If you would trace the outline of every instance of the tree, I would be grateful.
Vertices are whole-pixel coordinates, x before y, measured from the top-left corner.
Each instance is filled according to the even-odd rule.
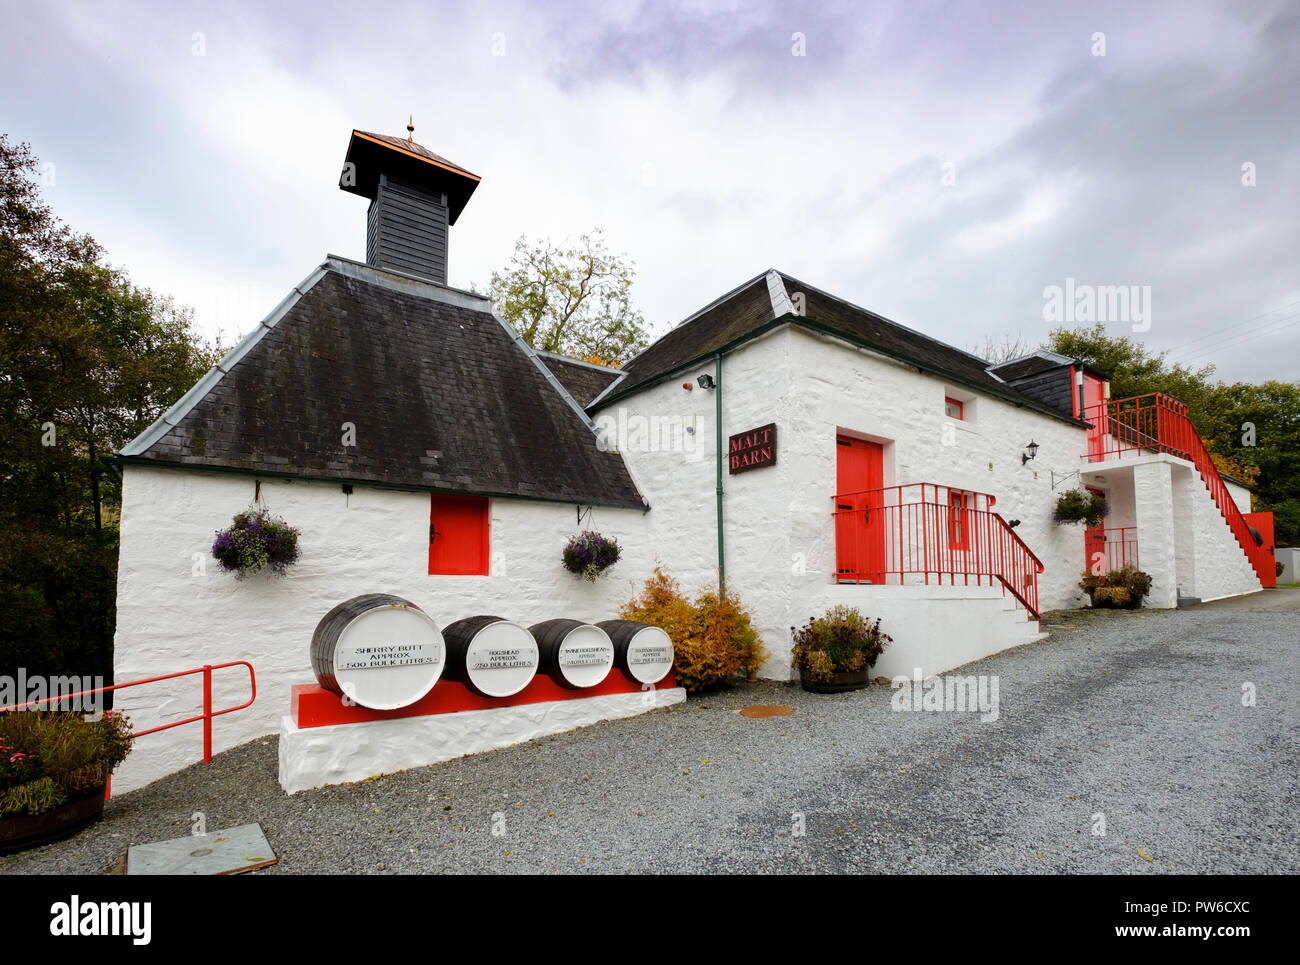
[[[65,226],[40,198],[36,160],[27,144],[14,145],[0,134],[0,431],[7,443],[0,452],[0,674],[22,665],[29,673],[110,674],[117,561],[117,514],[121,486],[103,460],[149,425],[211,366],[220,348],[203,344],[194,332],[190,312],[130,282],[125,272],[108,264],[104,250],[92,239]]]
[[[498,313],[534,348],[583,359],[597,358],[606,364],[620,365],[648,344],[642,315],[631,306],[630,289],[636,274],[626,256],[609,253],[600,229],[581,235],[576,245],[560,248],[547,239],[531,245],[525,236],[518,238],[511,260],[502,272],[493,272],[488,292]]]
[[[975,345],[970,346],[968,351],[994,365],[1000,364],[1029,354],[1032,350],[1025,341],[1022,335],[1018,332],[1014,339],[1007,333],[1003,334],[1001,342],[995,342],[992,336],[986,334],[983,346]]]

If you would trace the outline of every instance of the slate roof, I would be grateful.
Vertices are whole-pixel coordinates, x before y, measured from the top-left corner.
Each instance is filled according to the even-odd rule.
[[[586,406],[593,400],[619,376],[619,370],[557,355],[546,351],[537,350],[537,354],[550,371],[556,376],[567,391],[581,406]]]
[[[1010,360],[992,366],[992,371],[999,377],[1009,382],[1039,374],[1054,369],[1075,364],[1074,360],[1068,357],[1048,352],[1040,352]]]
[[[991,373],[987,361],[831,295],[783,273],[772,270],[745,283],[675,327],[624,366],[625,379],[600,401],[600,406],[667,378],[676,372],[704,362],[716,352],[724,352],[778,324],[793,324],[836,336],[917,367],[955,383],[1074,424],[1078,421],[1020,392]],[[802,302],[802,315],[793,313],[793,301]]]
[[[646,507],[618,453],[601,451],[582,409],[554,385],[540,361],[492,311],[485,298],[332,256],[157,423],[120,452],[124,461],[378,484],[398,487],[642,508]],[[343,423],[355,425],[355,447],[342,446]]]

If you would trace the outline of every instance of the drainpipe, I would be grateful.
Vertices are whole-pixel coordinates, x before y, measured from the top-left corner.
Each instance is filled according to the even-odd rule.
[[[722,353],[715,353],[715,409],[716,461],[716,514],[719,596],[725,593],[725,563],[723,517],[723,463],[724,459],[722,421]]]

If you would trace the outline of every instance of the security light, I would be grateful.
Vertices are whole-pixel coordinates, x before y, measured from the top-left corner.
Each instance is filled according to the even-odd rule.
[[[697,382],[700,388],[708,390],[714,389],[716,385],[713,377],[707,374],[703,374],[698,377]]]

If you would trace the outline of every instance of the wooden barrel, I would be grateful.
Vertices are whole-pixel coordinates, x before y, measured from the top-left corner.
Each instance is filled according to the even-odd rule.
[[[332,609],[318,624],[311,642],[311,663],[319,684],[324,688],[365,708],[388,710],[409,706],[424,697],[438,680],[444,664],[445,650],[443,635],[433,620],[413,603],[388,594],[368,594],[348,600]]]
[[[494,616],[467,617],[448,625],[443,631],[447,653],[443,677],[461,682],[471,691],[483,697],[509,697],[526,688],[536,674],[539,661],[538,645],[531,633],[522,625]]]
[[[641,622],[626,620],[611,620],[601,622],[595,625],[605,631],[613,643],[616,664],[626,677],[640,684],[654,684],[665,678],[673,668],[674,652],[672,640],[663,629]]]
[[[571,619],[554,619],[533,625],[528,629],[537,642],[539,651],[539,671],[548,674],[554,682],[567,689],[580,689],[595,686],[605,679],[613,665],[614,653],[613,645],[605,631],[594,625]]]

